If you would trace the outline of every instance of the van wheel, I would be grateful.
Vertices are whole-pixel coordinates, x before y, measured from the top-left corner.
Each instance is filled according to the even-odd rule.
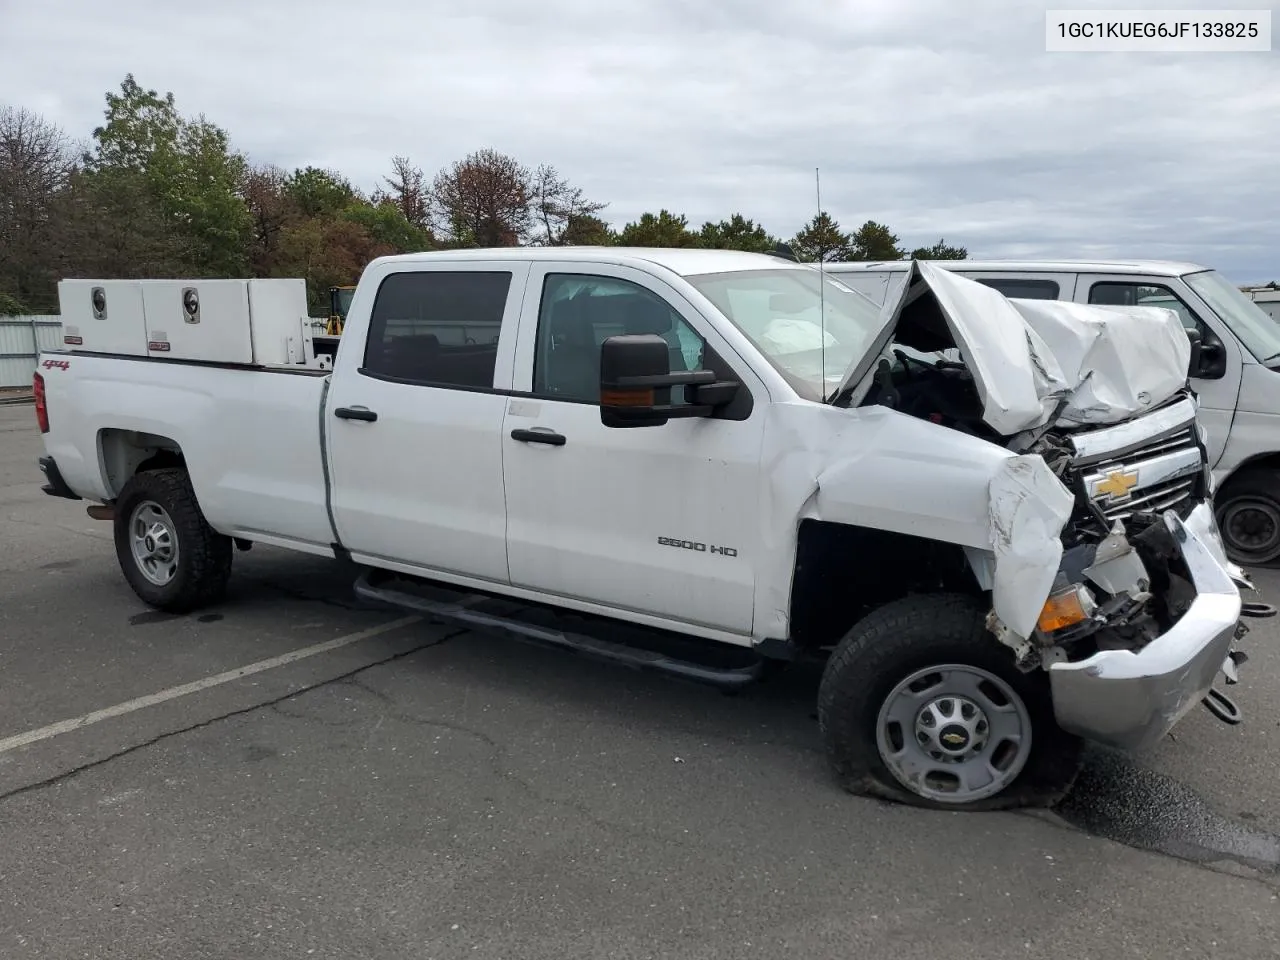
[[[1280,471],[1268,469],[1253,469],[1239,474],[1229,480],[1214,498],[1216,518],[1227,555],[1233,562],[1246,565],[1268,564],[1280,557]]]
[[[1080,770],[1083,742],[1059,728],[1053,715],[1047,677],[1039,672],[1024,674],[1015,667],[1012,654],[985,629],[983,609],[967,596],[921,595],[886,604],[863,619],[840,642],[826,666],[819,690],[818,715],[828,759],[841,783],[848,791],[936,809],[986,810],[1053,805],[1066,794]]]
[[[137,473],[125,485],[114,507],[114,538],[118,560],[128,582],[138,597],[151,606],[174,613],[186,613],[222,599],[231,570],[232,540],[209,527],[197,503],[187,472],[179,467]]]

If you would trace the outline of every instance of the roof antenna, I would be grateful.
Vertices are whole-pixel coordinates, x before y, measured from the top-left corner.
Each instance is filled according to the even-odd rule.
[[[820,392],[823,403],[827,398],[827,387],[825,356],[825,274],[824,269],[825,251],[820,242],[818,247],[819,263],[820,325],[821,351]],[[815,191],[817,203],[817,219],[814,224],[820,231],[822,211],[819,168],[815,166]]]

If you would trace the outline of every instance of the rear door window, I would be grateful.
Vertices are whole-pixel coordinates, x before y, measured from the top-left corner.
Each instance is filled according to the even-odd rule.
[[[493,388],[499,338],[512,278],[511,271],[430,271],[397,272],[386,277],[379,287],[371,316],[362,373],[410,383],[461,388]]]

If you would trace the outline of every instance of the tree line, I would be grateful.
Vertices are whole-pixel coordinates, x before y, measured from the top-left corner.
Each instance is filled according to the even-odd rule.
[[[527,245],[609,245],[720,248],[770,252],[783,240],[741,212],[694,228],[686,217],[663,208],[615,229],[601,216],[609,205],[589,198],[548,162],[531,168],[492,148],[478,150],[428,176],[407,157],[394,157],[376,189],[363,192],[340,172],[309,166],[288,171],[270,164],[256,164],[232,146],[228,132],[204,116],[182,116],[171,93],[142,88],[131,74],[105,98],[104,122],[82,143],[40,115],[22,107],[0,105],[0,315],[57,311],[56,282],[63,277],[305,277],[313,313],[327,313],[328,287],[354,283],[369,260],[392,253],[449,248]],[[827,212],[820,212],[787,242],[800,260],[964,259],[967,250],[944,242],[908,251],[886,225],[870,221],[848,232]]]

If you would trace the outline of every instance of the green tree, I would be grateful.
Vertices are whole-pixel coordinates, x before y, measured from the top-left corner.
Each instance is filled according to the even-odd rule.
[[[750,252],[769,253],[775,249],[778,240],[767,232],[764,227],[736,212],[729,219],[716,222],[705,222],[700,231],[700,242],[702,246],[709,248],[742,250]]]
[[[335,172],[309,166],[295,171],[286,178],[283,187],[284,194],[295,206],[300,214],[306,217],[337,217],[359,198],[357,191],[345,177]]]
[[[599,218],[589,214],[570,216],[567,220],[561,238],[562,245],[607,246],[616,244],[616,236],[608,224]]]
[[[687,216],[673,214],[664,208],[656,215],[646,212],[636,221],[627,223],[618,234],[616,242],[620,246],[683,248],[700,246],[700,236],[688,228]]]
[[[419,227],[409,222],[402,211],[393,201],[385,200],[377,204],[357,202],[349,206],[343,214],[343,219],[359,225],[365,229],[373,243],[387,247],[398,253],[414,252],[433,249],[437,246],[429,228]]]
[[[0,291],[0,317],[17,316],[21,316],[31,312],[30,308],[16,297],[3,291]]]
[[[798,258],[804,262],[833,262],[853,259],[853,241],[850,235],[842,231],[838,222],[823,210],[809,221],[790,241],[790,245]]]
[[[906,253],[897,246],[899,239],[887,226],[869,220],[851,235],[852,254],[848,259],[862,261],[882,261],[903,259]]]
[[[184,226],[191,237],[196,261],[204,272],[222,276],[242,276],[248,267],[248,249],[252,231],[252,218],[241,194],[249,164],[243,155],[231,149],[227,132],[200,117],[182,124],[178,142],[178,158],[167,193],[162,194],[162,206]]]
[[[140,175],[158,204],[162,215],[188,244],[193,268],[204,275],[235,276],[246,271],[253,223],[242,194],[248,167],[245,157],[230,148],[228,133],[202,116],[189,120],[178,115],[173,94],[142,88],[130,73],[122,84],[120,94],[107,93],[106,122],[94,130],[95,151],[86,157],[89,176],[110,179],[111,173]]]
[[[84,158],[91,172],[107,168],[148,172],[157,161],[174,150],[182,120],[177,111],[173,92],[167,92],[162,98],[156,90],[143,89],[129,72],[121,85],[121,93],[106,93],[106,122],[92,130],[97,149]]]
[[[191,240],[165,211],[145,173],[126,168],[109,168],[74,174],[68,189],[59,196],[57,213],[59,252],[55,267],[61,275],[83,275],[129,279],[135,278],[189,276],[197,271]]]
[[[946,244],[945,239],[941,239],[929,247],[919,247],[911,252],[910,257],[915,260],[962,260],[967,259],[967,248]]]

